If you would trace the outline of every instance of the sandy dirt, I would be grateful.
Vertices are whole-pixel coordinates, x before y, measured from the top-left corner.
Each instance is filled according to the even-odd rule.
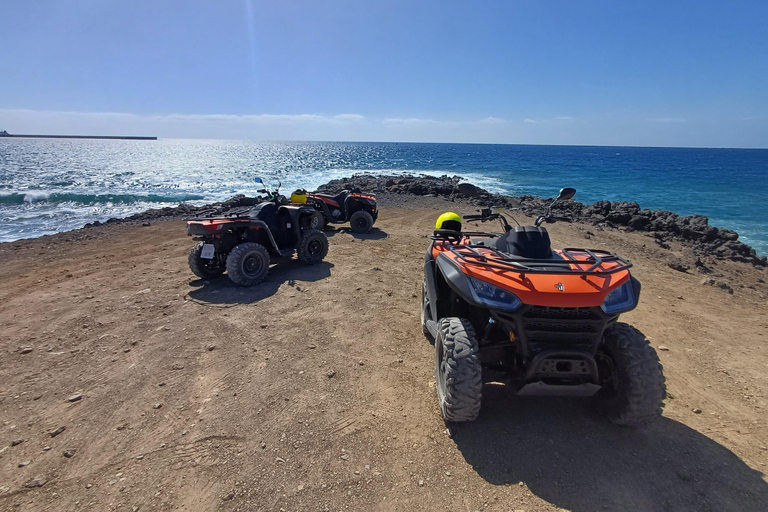
[[[663,362],[669,394],[662,419],[639,430],[614,426],[594,414],[582,398],[517,396],[501,385],[487,385],[479,420],[447,429],[438,412],[434,388],[433,351],[419,327],[419,296],[424,254],[436,216],[447,209],[470,214],[473,209],[434,198],[384,206],[373,232],[355,236],[343,229],[329,230],[330,250],[325,262],[307,268],[294,260],[277,262],[262,285],[247,289],[235,286],[225,277],[204,281],[191,275],[186,258],[193,243],[180,222],[98,227],[39,239],[0,244],[4,283],[0,292],[0,510],[260,510],[311,511],[333,510],[654,511],[767,511],[768,403],[768,275],[746,264],[718,263],[712,276],[732,289],[702,283],[703,275],[672,270],[665,262],[683,249],[662,250],[648,237],[575,224],[555,224],[549,227],[555,246],[610,248],[630,259],[643,288],[639,308],[621,318],[647,334]]]

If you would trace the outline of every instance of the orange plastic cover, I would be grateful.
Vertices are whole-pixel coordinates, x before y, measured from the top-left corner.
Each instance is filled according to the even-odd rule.
[[[450,242],[435,241],[432,251],[433,258],[443,257],[451,259],[461,268],[464,274],[483,280],[513,293],[525,304],[555,307],[589,307],[602,305],[608,293],[628,280],[630,275],[627,269],[611,273],[605,272],[620,266],[619,262],[607,261],[587,275],[560,273],[535,273],[518,270],[508,270],[485,265],[481,261],[475,262],[460,259],[457,255],[449,250]],[[491,262],[499,257],[494,250],[473,246]],[[590,269],[592,263],[570,263],[571,268],[576,271]],[[589,255],[583,252],[569,251],[579,262],[589,260]],[[554,250],[561,255],[562,251]]]

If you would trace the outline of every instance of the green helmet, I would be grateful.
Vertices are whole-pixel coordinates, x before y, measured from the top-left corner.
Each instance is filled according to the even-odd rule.
[[[461,223],[461,219],[459,215],[453,212],[445,212],[439,216],[435,225],[435,229],[444,229],[448,230],[461,231],[462,224]]]

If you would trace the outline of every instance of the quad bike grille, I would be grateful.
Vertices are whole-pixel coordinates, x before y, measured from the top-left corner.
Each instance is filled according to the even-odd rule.
[[[517,314],[513,320],[517,327],[517,336],[525,352],[532,356],[547,350],[567,349],[593,352],[599,342],[607,322],[610,318],[603,314],[599,308],[586,307],[580,308],[572,308],[537,306],[530,306]]]
[[[570,308],[560,307],[533,306],[525,313],[524,317],[529,318],[554,319],[573,319],[596,320],[601,318],[591,307]]]

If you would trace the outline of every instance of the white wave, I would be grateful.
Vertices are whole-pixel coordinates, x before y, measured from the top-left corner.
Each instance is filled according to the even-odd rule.
[[[24,196],[24,202],[29,202],[29,203],[33,202],[46,201],[49,199],[51,192],[41,191],[37,191],[31,192],[27,191]]]

